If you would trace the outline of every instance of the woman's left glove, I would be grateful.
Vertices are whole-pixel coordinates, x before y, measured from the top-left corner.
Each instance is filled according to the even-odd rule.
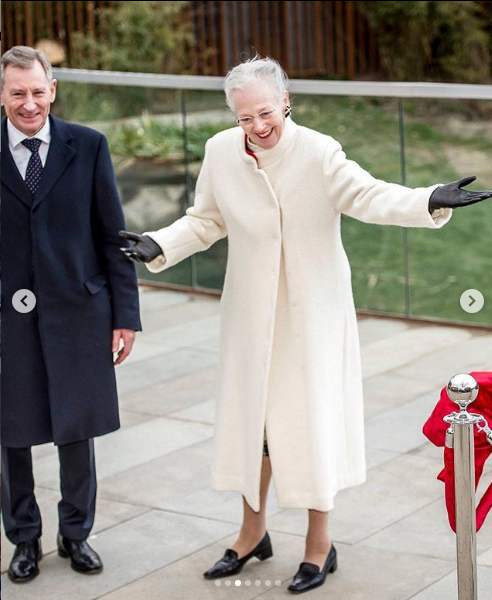
[[[122,238],[135,242],[134,246],[126,248],[121,248],[121,251],[129,258],[138,262],[150,262],[163,253],[161,247],[153,240],[148,236],[125,231],[120,231],[119,234]]]
[[[431,214],[434,210],[442,208],[457,208],[470,205],[481,201],[488,198],[492,197],[492,191],[469,191],[460,189],[476,180],[476,176],[468,176],[457,181],[439,187],[434,190],[429,200],[429,211]]]

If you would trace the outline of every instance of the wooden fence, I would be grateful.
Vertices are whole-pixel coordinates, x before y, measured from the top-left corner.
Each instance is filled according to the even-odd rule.
[[[342,78],[362,78],[378,70],[379,65],[375,41],[353,1],[192,1],[182,17],[192,20],[195,36],[195,46],[182,50],[188,53],[191,74],[222,75],[244,56],[252,56],[255,52],[276,58],[291,76],[300,77],[324,76]],[[71,36],[74,31],[86,31],[97,37],[103,37],[110,24],[102,19],[98,8],[119,3],[99,1],[30,1],[18,2],[5,0],[1,2],[2,32],[2,52],[17,44],[35,45],[42,39],[55,40],[63,46],[66,55],[64,66],[78,66],[71,44]]]

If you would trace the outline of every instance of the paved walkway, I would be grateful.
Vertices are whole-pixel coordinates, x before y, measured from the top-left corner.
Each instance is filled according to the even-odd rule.
[[[99,481],[97,517],[91,542],[104,558],[105,572],[92,578],[75,574],[55,552],[56,504],[59,497],[56,452],[52,446],[40,446],[35,453],[37,492],[44,519],[43,549],[45,554],[38,579],[26,585],[13,585],[2,575],[3,597],[9,600],[140,600],[277,599],[290,597],[286,589],[303,555],[306,511],[278,509],[272,487],[269,508],[268,528],[274,545],[274,557],[263,563],[251,560],[240,575],[219,585],[203,579],[201,573],[220,557],[239,529],[242,501],[237,493],[216,493],[209,487],[219,323],[217,300],[175,293],[145,290],[142,294],[144,333],[139,335],[133,354],[118,370],[123,429],[96,441],[96,451]],[[369,470],[367,484],[340,492],[331,516],[331,531],[339,553],[339,569],[324,586],[309,593],[309,600],[456,600],[455,539],[447,523],[443,500],[443,484],[435,479],[442,465],[442,451],[427,443],[420,430],[437,399],[439,391],[453,373],[474,370],[492,370],[492,334],[458,328],[408,324],[390,319],[360,318],[366,403],[366,441]],[[492,600],[492,516],[478,535],[479,600]],[[7,569],[13,547],[2,537],[2,569]],[[492,479],[492,465],[488,466],[486,481]]]

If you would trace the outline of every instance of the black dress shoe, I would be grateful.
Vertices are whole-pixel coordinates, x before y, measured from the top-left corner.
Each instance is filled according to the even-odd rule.
[[[99,556],[89,545],[86,540],[74,540],[63,537],[59,533],[57,539],[58,555],[62,557],[71,559],[71,568],[75,571],[86,574],[95,574],[100,573],[103,569],[103,565]]]
[[[22,583],[27,582],[35,578],[39,573],[38,563],[42,556],[41,544],[39,539],[18,543],[9,567],[8,574],[9,579],[15,583]]]
[[[333,545],[332,545],[322,570],[316,565],[304,562],[300,564],[300,568],[294,577],[292,584],[288,588],[288,590],[294,593],[303,593],[322,585],[325,581],[327,574],[335,572],[337,568],[337,554]]]
[[[223,557],[210,569],[204,573],[204,577],[208,579],[212,579],[234,575],[240,572],[247,561],[254,557],[258,558],[261,562],[273,556],[273,551],[268,531],[263,538],[255,548],[250,553],[239,559],[236,550],[227,549]]]

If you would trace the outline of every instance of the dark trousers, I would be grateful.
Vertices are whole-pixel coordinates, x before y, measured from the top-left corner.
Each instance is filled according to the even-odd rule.
[[[91,439],[71,444],[58,446],[60,469],[61,500],[58,505],[59,529],[62,536],[77,540],[86,540],[94,523],[97,486],[94,453],[94,443]],[[2,471],[1,475],[2,483],[1,499],[3,521],[7,538],[15,544],[40,538],[42,531],[42,523],[40,511],[35,498],[31,448],[2,448]]]

